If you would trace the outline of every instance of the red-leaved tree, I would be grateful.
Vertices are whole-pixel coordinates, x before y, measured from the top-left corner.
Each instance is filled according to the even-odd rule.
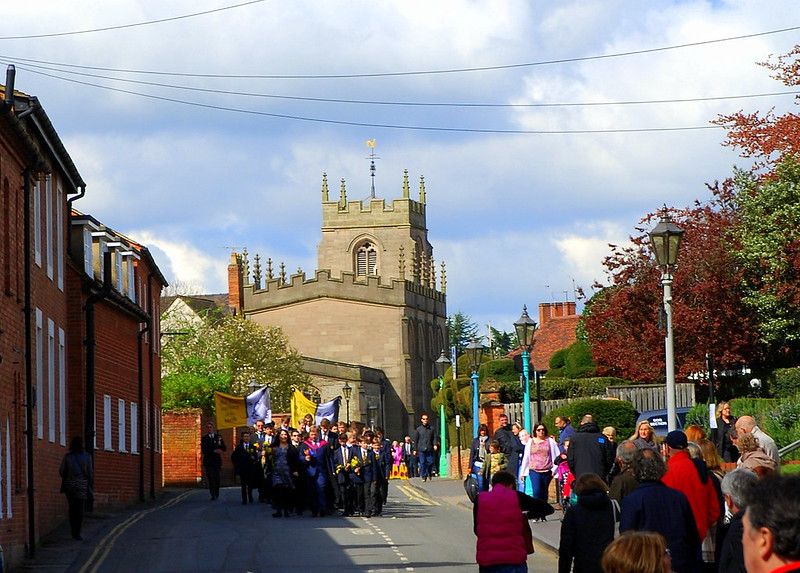
[[[676,267],[673,272],[673,321],[677,378],[683,378],[704,370],[705,353],[713,354],[719,367],[751,362],[756,348],[756,336],[749,313],[741,303],[742,270],[729,256],[732,238],[728,231],[737,220],[731,201],[731,188],[728,184],[712,188],[713,198],[709,203],[671,212],[672,219],[685,231]],[[652,255],[647,234],[657,221],[660,214],[653,213],[644,218],[630,247],[612,246],[612,254],[603,261],[612,282],[591,298],[584,313],[584,326],[599,373],[645,382],[663,381],[665,371],[664,330],[659,328],[659,314],[662,302],[661,274]]]

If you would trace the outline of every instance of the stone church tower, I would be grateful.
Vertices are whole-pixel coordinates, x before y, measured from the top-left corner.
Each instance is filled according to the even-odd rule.
[[[345,382],[354,388],[349,405],[351,420],[384,427],[391,438],[400,439],[416,425],[420,412],[430,411],[431,381],[436,375],[434,364],[443,349],[447,348],[444,264],[437,274],[426,225],[426,195],[424,179],[420,178],[418,201],[411,198],[407,170],[402,181],[402,197],[389,201],[372,196],[364,200],[347,200],[345,183],[342,179],[338,200],[330,200],[326,175],[322,182],[322,236],[318,248],[318,268],[311,277],[300,270],[287,278],[282,262],[278,276],[273,276],[272,261],[268,260],[264,281],[259,254],[251,275],[247,253],[234,253],[229,268],[229,293],[231,305],[258,324],[280,326],[292,344],[305,359],[303,368],[310,374],[322,402],[341,395]],[[345,418],[343,401],[341,418]]]

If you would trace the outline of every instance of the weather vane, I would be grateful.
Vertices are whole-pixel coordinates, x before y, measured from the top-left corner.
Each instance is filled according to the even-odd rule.
[[[366,159],[370,159],[371,185],[371,191],[370,198],[374,199],[376,197],[375,188],[375,179],[376,169],[375,160],[380,158],[375,155],[375,149],[376,139],[375,138],[366,141],[366,145],[371,149],[371,155]]]

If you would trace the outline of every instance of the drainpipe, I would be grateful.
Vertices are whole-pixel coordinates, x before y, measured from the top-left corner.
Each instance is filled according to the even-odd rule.
[[[35,513],[36,508],[35,497],[34,444],[35,446],[33,417],[35,405],[35,388],[33,382],[33,355],[34,349],[32,315],[32,274],[31,256],[32,252],[31,227],[31,189],[30,180],[32,172],[31,167],[26,167],[23,174],[23,190],[24,220],[23,224],[24,240],[24,307],[23,312],[25,327],[25,356],[26,416],[25,432],[26,438],[27,489],[28,511],[28,557],[35,557],[36,540]],[[12,82],[11,91],[14,91]]]
[[[95,327],[95,307],[96,303],[106,298],[111,292],[112,288],[111,253],[106,251],[103,262],[103,284],[101,289],[89,296],[84,306],[86,327],[86,338],[84,342],[86,349],[86,374],[84,436],[85,446],[93,461],[95,432],[94,428],[95,420],[95,348],[96,344]]]
[[[67,256],[71,258],[73,254],[72,251],[71,228],[72,216],[72,203],[84,197],[86,193],[86,186],[81,184],[79,193],[75,195],[67,200],[67,227],[68,239],[66,244],[67,250]]]
[[[139,462],[139,498],[141,502],[145,502],[145,460],[144,449],[145,445],[144,438],[144,390],[143,369],[144,337],[151,329],[151,320],[149,317],[145,322],[145,327],[139,331],[138,336],[138,397],[139,404],[138,417],[138,430],[139,446],[141,450]],[[148,277],[148,286],[149,288],[150,277]]]
[[[150,434],[151,438],[150,457],[150,498],[155,500],[155,450],[156,436],[155,434],[156,422],[155,418],[156,414],[161,415],[160,409],[156,411],[154,408],[153,413],[150,417]],[[160,344],[160,340],[155,340],[155,331],[153,334],[148,351],[148,360],[149,366],[148,370],[149,382],[149,393],[150,399],[148,404],[152,410],[154,403],[154,344]],[[147,288],[150,310],[152,314],[148,326],[152,326],[152,321],[159,319],[153,317],[155,309],[153,304],[152,289],[151,281],[155,275],[151,273],[148,277]]]

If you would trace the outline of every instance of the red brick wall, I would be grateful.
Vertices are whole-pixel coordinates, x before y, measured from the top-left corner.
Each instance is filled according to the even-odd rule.
[[[201,482],[202,475],[200,442],[202,423],[202,412],[198,409],[182,412],[167,412],[162,415],[163,433],[163,451],[164,461],[163,465],[164,485],[190,487],[195,486]]]
[[[204,487],[202,468],[202,460],[200,444],[201,436],[207,422],[214,420],[201,414],[201,410],[190,410],[183,412],[165,412],[162,417],[163,421],[163,447],[164,485],[188,487],[195,485]],[[230,457],[242,428],[217,429],[227,447],[227,452],[221,452],[222,464],[221,476],[223,485],[231,485],[235,483],[234,472]]]

